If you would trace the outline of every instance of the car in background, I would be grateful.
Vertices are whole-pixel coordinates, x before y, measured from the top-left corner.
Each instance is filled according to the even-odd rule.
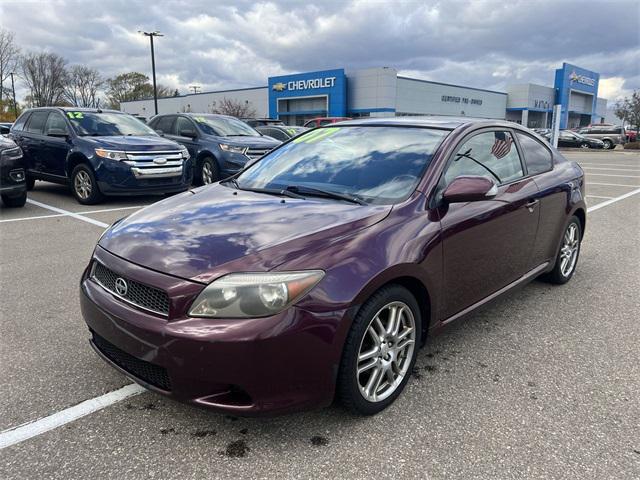
[[[304,123],[304,127],[309,128],[313,128],[323,126],[342,121],[351,120],[351,117],[319,117],[310,120]]]
[[[12,140],[6,137],[0,136],[0,194],[3,204],[8,207],[21,207],[25,205],[27,197],[26,177],[23,153],[20,147]]]
[[[328,405],[337,399],[356,414],[373,415],[393,403],[411,379],[418,351],[427,338],[505,293],[541,276],[555,284],[569,283],[576,269],[586,222],[584,170],[522,126],[506,121],[443,117],[361,119],[306,132],[263,157],[231,179],[158,202],[113,225],[101,236],[80,281],[80,303],[93,348],[102,359],[148,389],[178,400],[236,415],[276,414]],[[537,357],[525,368],[537,366]]]
[[[266,137],[244,122],[234,117],[216,114],[182,113],[180,114],[166,114],[154,116],[149,125],[158,133],[168,139],[173,140],[186,147],[194,161],[194,184],[199,185],[210,184],[226,178],[236,173],[243,168],[248,161],[257,159],[282,143],[270,137]]]
[[[262,126],[256,127],[256,130],[262,134],[283,142],[284,142],[300,134],[309,129],[305,127],[295,126],[286,126],[270,125],[268,126]]]
[[[266,118],[241,118],[242,121],[255,128],[259,126],[285,126],[284,122],[280,120],[276,119]]]
[[[23,150],[25,159],[27,188],[32,189],[36,180],[44,180],[70,186],[74,197],[82,204],[94,204],[99,202],[107,195],[167,194],[187,190],[190,184],[192,172],[187,149],[172,141],[162,138],[146,125],[131,115],[117,111],[85,108],[44,107],[25,111],[12,126],[10,135]]]
[[[631,143],[637,141],[637,137],[638,129],[639,128],[635,127],[628,126],[625,130],[626,138],[627,136],[627,141]]]
[[[593,138],[589,138],[570,130],[560,130],[558,138],[558,147],[567,148],[578,148],[587,149],[591,148],[596,149],[604,149],[604,142]],[[549,141],[551,141],[551,130],[548,132],[541,135]]]
[[[588,138],[601,140],[604,145],[604,149],[613,149],[617,145],[623,145],[627,140],[625,131],[622,126],[600,125],[594,125],[594,126],[582,128],[578,130],[578,133],[583,136]]]
[[[7,135],[9,134],[12,123],[2,122],[0,122],[0,135]]]
[[[536,133],[543,136],[547,135],[551,133],[551,129],[547,128],[533,128],[532,130]]]

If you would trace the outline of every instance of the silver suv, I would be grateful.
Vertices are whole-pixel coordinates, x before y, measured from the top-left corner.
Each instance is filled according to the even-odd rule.
[[[617,145],[626,143],[626,136],[623,127],[610,125],[595,125],[590,127],[586,127],[579,130],[580,134],[590,138],[601,140],[604,144],[604,149],[613,149]]]

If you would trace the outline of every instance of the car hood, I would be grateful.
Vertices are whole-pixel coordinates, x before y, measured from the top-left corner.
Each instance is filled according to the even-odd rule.
[[[134,151],[155,151],[178,150],[181,148],[176,142],[159,136],[118,136],[88,137],[80,137],[96,147],[119,150]]]
[[[267,271],[310,251],[317,251],[346,236],[353,235],[385,218],[391,210],[391,206],[362,206],[344,202],[314,198],[294,199],[239,190],[217,184],[184,193],[152,205],[133,214],[115,225],[104,234],[99,243],[102,248],[133,263],[174,276],[206,283],[223,274],[235,271]],[[310,265],[299,268],[314,268]]]
[[[269,149],[274,148],[281,144],[281,142],[268,136],[237,136],[215,137],[210,138],[219,143],[223,143],[236,146],[254,148],[267,148]]]

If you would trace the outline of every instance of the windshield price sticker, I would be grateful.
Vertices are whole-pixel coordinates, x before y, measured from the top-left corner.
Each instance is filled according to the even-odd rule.
[[[340,129],[337,127],[331,127],[329,128],[318,129],[313,131],[308,134],[300,136],[293,140],[294,143],[313,143],[319,140],[323,139],[336,133]]]
[[[67,116],[71,119],[82,119],[83,117],[83,112],[73,112],[69,111],[71,112],[67,112]]]

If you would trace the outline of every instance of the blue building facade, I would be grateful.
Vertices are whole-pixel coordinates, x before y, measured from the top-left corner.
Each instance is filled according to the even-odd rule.
[[[599,79],[599,74],[564,62],[561,68],[557,69],[555,73],[555,82],[556,104],[561,104],[561,113],[560,128],[564,129],[576,124],[583,125],[600,122],[601,116],[597,112],[597,106]]]

